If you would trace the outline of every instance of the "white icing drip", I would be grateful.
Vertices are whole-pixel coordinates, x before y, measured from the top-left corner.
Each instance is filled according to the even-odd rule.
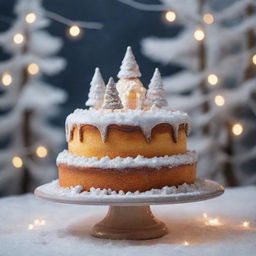
[[[59,154],[56,161],[57,165],[62,164],[71,165],[69,166],[86,167],[104,168],[108,169],[113,168],[119,169],[141,167],[145,167],[160,168],[163,166],[174,167],[182,165],[191,164],[195,163],[197,160],[197,154],[193,151],[189,151],[184,154],[181,154],[169,156],[148,158],[141,156],[137,156],[136,158],[128,157],[124,158],[118,157],[111,159],[108,157],[104,157],[100,159],[94,157],[90,158],[78,156],[72,154],[66,150],[65,150]]]
[[[170,124],[174,129],[174,135],[176,139],[178,136],[178,129],[181,124],[188,124],[188,130],[190,130],[190,117],[185,113],[181,111],[172,111],[167,109],[153,110],[144,111],[142,110],[128,110],[124,111],[120,110],[110,111],[99,109],[101,110],[89,109],[91,110],[80,109],[76,109],[73,113],[68,116],[66,120],[67,130],[69,134],[66,135],[67,139],[70,139],[71,135],[70,135],[75,125],[81,125],[85,124],[92,125],[98,128],[100,132],[103,141],[107,140],[106,139],[107,134],[107,127],[112,124],[120,125],[124,125],[139,126],[142,130],[146,139],[150,140],[151,136],[151,132],[154,127],[159,124],[164,123]]]

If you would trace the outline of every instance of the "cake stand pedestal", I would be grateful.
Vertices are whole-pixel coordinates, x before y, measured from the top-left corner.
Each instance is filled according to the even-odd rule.
[[[164,223],[155,218],[150,209],[150,205],[186,203],[200,201],[214,198],[224,193],[224,187],[217,183],[209,180],[204,180],[204,188],[197,191],[183,193],[167,194],[155,194],[131,195],[97,195],[69,196],[51,192],[51,189],[47,189],[51,186],[51,183],[46,184],[37,188],[35,191],[35,195],[41,198],[55,202],[71,204],[92,205],[110,205],[109,210],[104,219],[95,225],[92,229],[91,234],[97,238],[138,240],[151,239],[160,237],[168,233],[167,228]]]

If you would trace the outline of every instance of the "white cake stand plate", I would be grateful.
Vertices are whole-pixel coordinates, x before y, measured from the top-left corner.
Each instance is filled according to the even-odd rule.
[[[56,202],[69,204],[92,205],[108,205],[110,206],[107,214],[104,219],[95,225],[92,229],[91,234],[96,237],[110,239],[117,239],[140,240],[158,238],[168,233],[166,225],[162,222],[155,218],[150,209],[150,205],[169,204],[187,203],[211,199],[219,196],[224,193],[224,187],[214,181],[204,180],[204,187],[192,192],[168,194],[163,194],[123,195],[90,195],[76,196],[53,192],[49,189],[52,183],[45,184],[39,187],[35,190],[35,195],[44,199]]]

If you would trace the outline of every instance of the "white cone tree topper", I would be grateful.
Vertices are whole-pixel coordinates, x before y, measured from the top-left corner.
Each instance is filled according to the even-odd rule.
[[[99,68],[97,67],[95,70],[95,71],[94,75],[90,84],[91,85],[89,93],[87,102],[85,104],[86,106],[90,106],[96,109],[97,109],[101,108],[102,104],[103,104],[105,91],[106,87],[103,79]]]
[[[119,97],[118,91],[117,91],[115,83],[113,78],[111,76],[106,87],[106,89],[104,97],[104,102],[102,108],[105,109],[112,109],[110,110],[118,109],[122,109],[123,107],[122,103]]]
[[[162,108],[168,106],[168,104],[166,98],[166,94],[163,88],[163,85],[161,75],[157,67],[154,72],[153,76],[150,82],[146,97],[145,104],[147,107],[158,108]]]
[[[138,64],[137,63],[132,51],[130,45],[127,49],[126,53],[122,62],[118,76],[119,80],[117,84],[117,89],[123,105],[125,109],[141,109],[143,108],[143,104],[145,97],[146,90],[140,80],[138,79],[141,75]]]

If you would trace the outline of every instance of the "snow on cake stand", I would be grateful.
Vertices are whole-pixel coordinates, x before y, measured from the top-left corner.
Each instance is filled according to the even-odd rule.
[[[184,184],[177,187],[165,187],[161,189],[154,189],[142,193],[136,192],[127,192],[125,195],[122,190],[118,192],[105,189],[101,190],[99,189],[91,188],[90,192],[81,192],[82,188],[78,186],[71,188],[61,188],[57,180],[39,187],[35,191],[35,195],[44,199],[56,202],[69,204],[92,205],[109,205],[109,209],[107,214],[104,219],[95,225],[92,229],[91,234],[96,237],[100,238],[115,239],[121,239],[138,240],[158,238],[168,233],[167,228],[164,223],[155,218],[150,209],[150,205],[170,204],[187,203],[211,199],[221,195],[224,191],[224,187],[214,181],[198,179],[195,184],[190,185]]]

